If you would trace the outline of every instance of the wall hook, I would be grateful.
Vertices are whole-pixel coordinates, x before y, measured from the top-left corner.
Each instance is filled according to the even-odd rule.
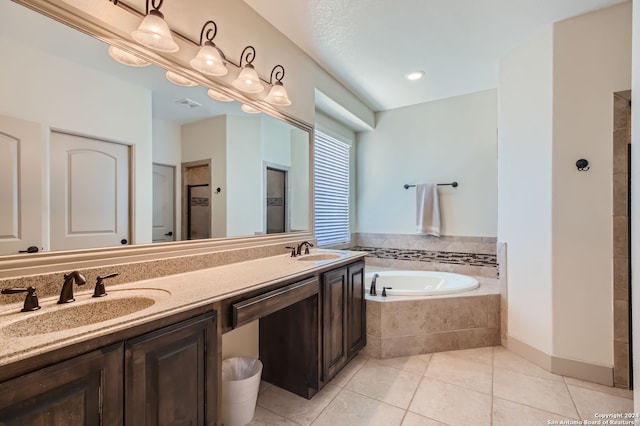
[[[580,159],[576,161],[576,166],[578,170],[579,171],[588,171],[590,168],[588,160],[584,159]]]

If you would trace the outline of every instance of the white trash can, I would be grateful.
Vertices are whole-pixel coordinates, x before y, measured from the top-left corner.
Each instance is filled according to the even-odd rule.
[[[243,426],[251,422],[254,416],[263,365],[259,359],[248,357],[234,357],[223,360],[222,365],[222,422],[224,426]]]

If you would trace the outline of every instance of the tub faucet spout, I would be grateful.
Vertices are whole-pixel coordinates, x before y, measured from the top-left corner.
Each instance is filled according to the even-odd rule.
[[[369,294],[374,296],[377,295],[376,288],[376,283],[377,279],[379,276],[379,274],[375,273],[372,277],[370,286],[370,290]]]

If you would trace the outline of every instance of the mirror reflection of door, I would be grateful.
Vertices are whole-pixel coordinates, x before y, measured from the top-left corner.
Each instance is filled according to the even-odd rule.
[[[11,117],[0,115],[0,255],[24,252],[31,246],[42,248],[43,243],[42,239],[41,198],[42,191],[41,184],[41,150],[42,130],[39,124],[18,119]]]
[[[211,193],[210,189],[211,171],[210,160],[201,160],[182,164],[183,173],[182,180],[184,186],[183,195],[182,236],[189,240],[211,238],[211,225],[212,221],[211,212]]]
[[[175,221],[174,217],[175,195],[175,167],[157,164],[153,164],[153,213],[152,238],[154,243],[163,242],[175,241]]]
[[[286,213],[287,175],[287,171],[278,169],[271,167],[267,167],[266,174],[266,212],[267,234],[274,233],[281,233],[286,232],[286,225],[287,217]]]
[[[196,239],[210,238],[210,192],[208,183],[199,185],[187,185],[188,209],[187,211],[188,231],[187,237],[189,240]]]
[[[75,135],[56,132],[50,132],[50,202],[51,208],[50,219],[51,225],[50,240],[51,250],[63,250],[124,245],[129,244],[129,146]]]

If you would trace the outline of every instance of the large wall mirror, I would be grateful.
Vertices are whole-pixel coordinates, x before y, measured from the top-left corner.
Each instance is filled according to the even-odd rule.
[[[218,102],[209,97],[204,86],[184,87],[170,83],[165,76],[167,70],[155,65],[138,68],[122,65],[107,55],[108,44],[11,1],[0,2],[0,55],[4,58],[0,73],[0,196],[0,255],[7,256],[36,247],[42,252],[122,246],[183,241],[271,235],[309,234],[311,227],[311,128],[294,120],[284,120],[265,113],[249,114],[241,110],[240,102]]]

